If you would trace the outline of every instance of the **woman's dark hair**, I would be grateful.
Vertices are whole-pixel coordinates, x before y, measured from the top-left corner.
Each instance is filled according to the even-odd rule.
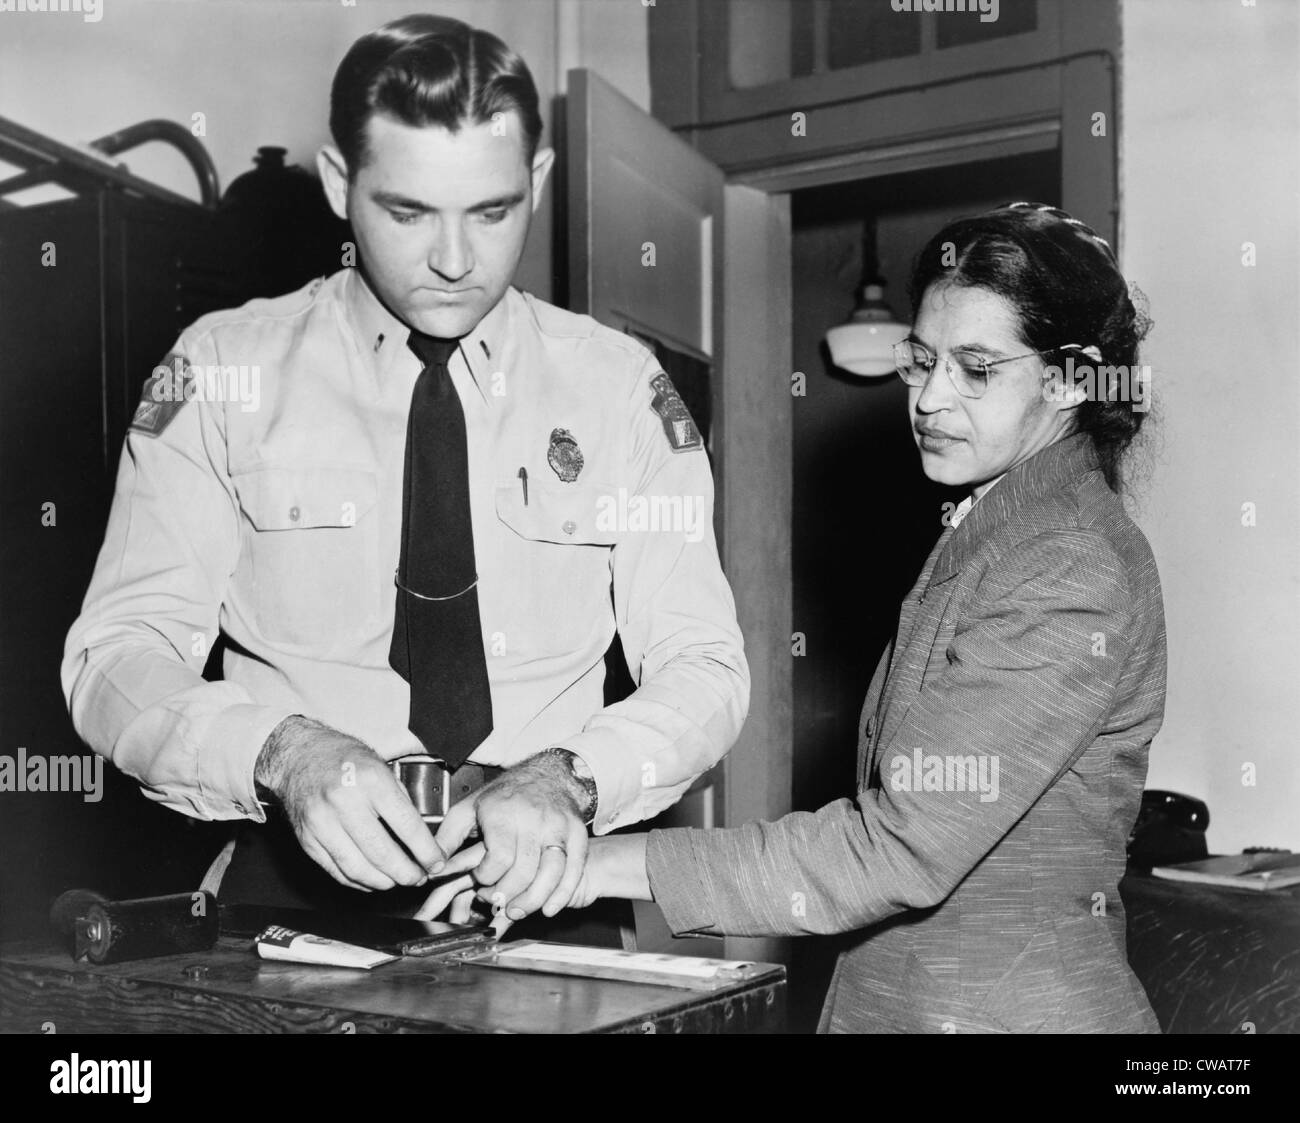
[[[489,124],[497,113],[517,112],[523,124],[526,159],[531,165],[542,131],[536,86],[524,60],[493,35],[454,19],[419,13],[394,20],[356,40],[337,69],[331,91],[330,130],[353,178],[366,159],[366,127],[372,114],[385,114],[411,127],[440,126],[454,133],[466,124]]]
[[[935,283],[982,287],[1002,297],[1017,310],[1023,342],[1032,350],[1043,351],[1069,344],[1097,347],[1102,359],[1096,366],[1126,367],[1131,380],[1137,373],[1138,346],[1150,323],[1135,306],[1110,245],[1083,223],[1057,208],[1035,203],[1012,203],[995,210],[949,223],[928,242],[916,261],[909,289],[914,320],[926,290]],[[1142,425],[1144,413],[1111,394],[1098,392],[1075,409],[1075,431],[1089,434],[1109,487],[1118,492],[1121,486],[1121,460]]]

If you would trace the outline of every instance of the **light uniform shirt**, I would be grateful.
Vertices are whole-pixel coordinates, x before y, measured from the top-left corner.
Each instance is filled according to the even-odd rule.
[[[424,751],[408,728],[409,687],[390,667],[408,411],[421,364],[407,346],[409,330],[376,299],[358,271],[345,270],[295,293],[204,317],[183,333],[174,351],[186,360],[193,400],[157,404],[159,371],[147,386],[124,448],[107,532],[82,612],[68,636],[61,678],[75,726],[88,744],[141,782],[150,798],[202,819],[265,819],[254,790],[254,762],[268,735],[284,717],[298,712],[354,735],[388,759]],[[733,744],[747,713],[749,682],[731,591],[721,571],[712,526],[713,481],[699,435],[650,351],[626,336],[511,289],[461,344],[448,367],[465,413],[480,615],[492,700],[494,730],[470,757],[480,764],[510,766],[552,745],[570,749],[592,768],[598,792],[597,833],[653,816],[672,803]],[[625,701],[603,709],[604,657],[617,627],[637,690]],[[200,674],[219,627],[229,639],[223,682],[205,683]],[[248,366],[218,382],[207,369]]]

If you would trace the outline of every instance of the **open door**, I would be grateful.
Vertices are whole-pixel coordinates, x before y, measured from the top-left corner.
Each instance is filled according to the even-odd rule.
[[[792,721],[790,533],[791,496],[790,241],[788,198],[726,184],[721,170],[591,71],[569,70],[566,100],[569,307],[652,344],[676,382],[681,375],[696,385],[677,385],[707,435],[716,486],[715,526],[724,569],[733,588],[752,678],[750,714],[742,735],[727,757],[654,825],[710,827],[779,816],[790,809]],[[784,950],[773,941],[733,940],[672,941],[656,906],[637,907],[638,944],[641,948],[781,961]]]
[[[720,295],[720,244],[724,173],[590,70],[569,71],[567,103],[570,310],[588,314],[609,326],[637,330],[708,362],[714,358],[715,303]]]

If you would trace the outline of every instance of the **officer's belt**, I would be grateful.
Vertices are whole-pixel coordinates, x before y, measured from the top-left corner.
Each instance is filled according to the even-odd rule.
[[[503,768],[466,762],[451,771],[443,760],[425,755],[416,755],[401,758],[388,762],[393,774],[423,819],[428,823],[440,823],[451,806],[480,788],[504,772]]]

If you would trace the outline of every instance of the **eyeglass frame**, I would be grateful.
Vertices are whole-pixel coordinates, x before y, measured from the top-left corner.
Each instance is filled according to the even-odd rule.
[[[907,386],[924,386],[938,364],[940,356],[918,340],[906,339],[892,344],[896,371]],[[991,368],[1006,363],[1030,357],[1037,357],[1065,350],[1085,350],[1081,345],[1071,343],[991,361],[974,352],[964,350],[959,353],[970,355],[978,361],[984,381],[981,394],[968,394],[963,392],[953,371],[952,353],[943,359],[949,381],[960,396],[973,400],[982,398],[987,389]],[[904,365],[900,357],[900,351],[902,347],[919,348],[932,357],[932,363],[921,382],[909,382],[904,372]],[[915,365],[908,362],[907,366]]]

